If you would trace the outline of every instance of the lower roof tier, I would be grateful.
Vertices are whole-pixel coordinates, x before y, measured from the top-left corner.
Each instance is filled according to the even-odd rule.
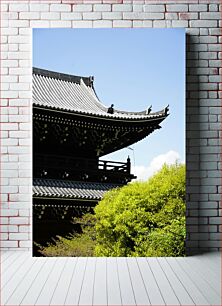
[[[101,200],[104,195],[108,190],[119,187],[120,185],[108,183],[100,183],[82,182],[70,181],[66,180],[46,179],[33,179],[33,198],[51,199],[72,200],[97,201]]]

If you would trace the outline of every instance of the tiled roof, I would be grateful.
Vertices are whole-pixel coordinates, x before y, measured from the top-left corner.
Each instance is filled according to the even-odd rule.
[[[34,179],[33,184],[33,197],[44,198],[49,198],[47,197],[53,198],[76,199],[97,200],[101,200],[105,192],[109,190],[120,186],[116,184],[104,183],[82,182],[48,179]]]
[[[166,117],[165,110],[148,114],[147,111],[137,112],[127,112],[114,109],[114,114],[107,113],[108,108],[101,103],[97,96],[93,86],[93,77],[88,77],[90,78],[64,74],[36,68],[33,68],[33,102],[34,106],[49,108],[78,113],[88,114],[105,117],[132,119],[152,119]]]

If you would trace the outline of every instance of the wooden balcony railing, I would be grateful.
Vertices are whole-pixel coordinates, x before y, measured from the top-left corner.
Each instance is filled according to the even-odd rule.
[[[126,162],[120,162],[101,160],[82,158],[78,157],[62,156],[42,154],[34,154],[33,159],[33,171],[34,169],[33,177],[41,177],[63,179],[76,179],[80,180],[101,181],[106,181],[115,183],[121,181],[126,180],[130,181],[134,176],[130,174],[131,167],[131,163],[129,157]]]

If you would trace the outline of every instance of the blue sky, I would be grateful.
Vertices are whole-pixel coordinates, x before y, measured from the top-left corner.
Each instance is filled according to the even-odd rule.
[[[142,111],[152,104],[153,111],[157,111],[170,104],[170,115],[162,124],[162,129],[156,131],[140,142],[131,147],[135,150],[124,149],[104,157],[102,159],[118,160],[125,161],[129,154],[133,165],[135,160],[135,166],[132,170],[143,180],[160,167],[163,162],[172,163],[176,159],[185,160],[185,29],[177,29],[33,29],[33,66],[40,68],[76,75],[88,76],[93,75],[95,79],[94,83],[97,94],[102,103],[108,106],[113,103],[115,108],[130,111]]]

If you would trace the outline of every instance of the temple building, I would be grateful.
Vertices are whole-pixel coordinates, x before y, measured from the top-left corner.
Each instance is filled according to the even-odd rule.
[[[86,212],[91,211],[102,197],[106,191],[126,184],[136,177],[131,172],[131,165],[129,157],[125,162],[117,162],[100,159],[105,155],[129,146],[141,140],[160,127],[160,123],[168,116],[168,106],[159,112],[152,112],[151,108],[140,112],[133,112],[117,110],[113,105],[107,107],[102,104],[95,91],[93,77],[83,77],[59,73],[41,69],[33,68],[33,241],[43,243],[58,235],[66,234],[73,230],[72,220],[74,216],[80,216]]]

